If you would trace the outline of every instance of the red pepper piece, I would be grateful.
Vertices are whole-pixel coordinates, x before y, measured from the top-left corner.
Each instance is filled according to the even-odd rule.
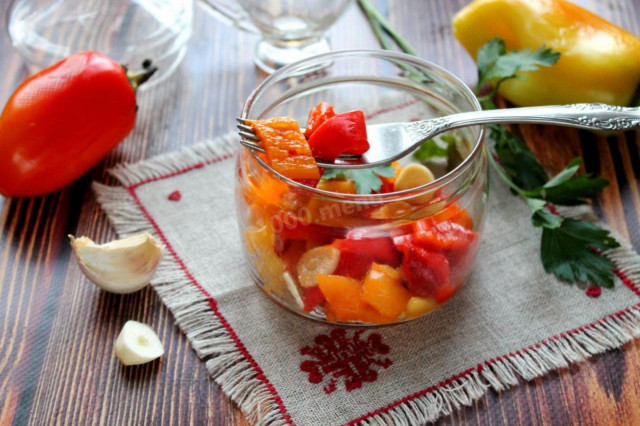
[[[373,262],[389,265],[393,267],[399,266],[401,262],[400,254],[394,245],[393,240],[389,237],[379,237],[381,238],[343,239],[334,241],[333,245],[340,250],[340,259],[338,265],[334,274],[346,276],[358,279],[362,279],[369,270]]]
[[[309,187],[314,188],[316,187],[319,181],[319,179],[295,179],[295,181],[301,184]],[[293,187],[291,188],[292,192],[296,192],[294,191],[298,189]],[[302,191],[296,191],[299,193]]]
[[[394,191],[395,181],[395,177],[391,178],[382,176],[379,176],[380,179],[382,183],[381,187],[378,193],[389,193]]]
[[[435,292],[433,296],[434,300],[438,303],[443,303],[452,297],[459,290],[459,286],[455,285],[450,281],[448,284],[438,287]]]
[[[303,302],[303,312],[310,312],[316,307],[324,303],[325,302],[325,298],[322,292],[318,286],[311,287],[303,288],[302,298]]]
[[[345,276],[359,280],[363,279],[366,274],[369,270],[373,262],[372,256],[363,255],[351,252],[341,252],[339,261],[335,271],[334,272],[335,275]]]
[[[413,234],[404,234],[406,235],[401,235],[393,237],[393,242],[395,246],[401,253],[405,253],[409,250],[411,245],[414,245],[413,240]]]
[[[321,102],[314,108],[309,112],[308,120],[304,135],[308,139],[315,130],[324,122],[330,118],[334,117],[336,114],[334,111],[333,106],[327,102]]]
[[[415,243],[431,250],[464,250],[471,242],[475,240],[477,233],[468,229],[464,226],[452,221],[436,222],[430,218],[425,218],[414,223],[414,230],[413,234]]]
[[[308,140],[309,146],[315,158],[320,158],[332,161],[340,155],[344,153],[358,155],[364,154],[369,148],[364,115],[362,111],[357,110],[336,115],[322,123],[311,135]]]
[[[280,223],[276,230],[276,246],[278,246],[278,239],[282,242],[293,240],[299,240],[310,241],[317,244],[329,244],[337,238],[345,238],[345,230],[337,227],[332,227],[315,224],[306,223],[289,218],[287,223]]]
[[[413,295],[421,297],[433,297],[439,294],[445,288],[450,286],[450,266],[447,257],[442,253],[428,250],[415,244],[408,238],[399,237],[393,241],[398,240],[398,246],[404,253],[402,265],[402,269],[407,282],[407,288]],[[445,300],[445,295],[441,296]]]

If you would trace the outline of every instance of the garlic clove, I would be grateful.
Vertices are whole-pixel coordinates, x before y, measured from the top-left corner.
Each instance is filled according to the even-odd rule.
[[[110,292],[122,294],[134,292],[146,286],[154,275],[163,255],[163,245],[147,232],[103,244],[97,244],[87,237],[74,238],[73,234],[69,236],[79,267],[86,277],[103,290]]]
[[[302,297],[293,277],[292,277],[290,273],[285,271],[283,274],[283,278],[286,284],[287,289],[293,299],[299,310],[304,310],[304,303]]]
[[[412,163],[402,168],[395,180],[394,187],[394,191],[399,191],[416,188],[429,183],[435,179],[433,174],[429,168],[421,164],[416,163]],[[413,197],[411,201],[419,204],[426,203],[434,196],[430,193],[417,197]]]
[[[316,278],[318,274],[332,274],[338,266],[340,255],[340,251],[336,248],[330,245],[326,245],[313,248],[305,252],[300,258],[297,264],[298,279],[301,286],[306,288],[316,286],[317,282]]]
[[[132,320],[128,320],[124,325],[114,344],[114,352],[122,364],[127,365],[138,365],[152,361],[158,358],[164,354],[164,349],[162,343],[153,329],[148,325]]]

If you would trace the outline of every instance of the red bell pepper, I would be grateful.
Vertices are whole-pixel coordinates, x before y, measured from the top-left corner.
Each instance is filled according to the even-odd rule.
[[[311,286],[303,289],[302,297],[303,303],[303,312],[310,312],[316,307],[320,305],[325,302],[325,298],[322,292],[318,286]]]
[[[399,266],[401,262],[400,254],[394,245],[393,240],[389,237],[379,237],[381,238],[345,239],[335,240],[333,245],[340,250],[340,259],[338,265],[334,274],[339,275],[347,276],[352,278],[361,279],[365,276],[374,262],[389,265],[393,267]]]
[[[308,142],[314,157],[333,161],[340,155],[344,153],[358,155],[364,154],[369,148],[364,115],[362,111],[356,110],[336,115],[323,122],[309,137]]]
[[[317,244],[329,244],[337,238],[344,238],[346,234],[344,228],[326,226],[299,221],[294,219],[288,218],[288,222],[279,224],[275,231],[276,242],[276,246],[280,246],[284,247],[284,242],[294,240],[310,241]]]
[[[443,287],[450,287],[450,265],[446,256],[442,253],[428,250],[418,245],[414,242],[412,236],[406,236],[394,238],[396,245],[403,253],[402,269],[406,279],[408,290],[414,295],[420,297],[432,297],[440,293]]]
[[[325,121],[330,118],[334,117],[336,114],[333,109],[332,105],[327,102],[321,102],[313,109],[309,113],[307,124],[304,134],[307,140],[315,130]]]
[[[100,53],[92,52],[81,52],[70,56],[58,63],[26,79],[15,91],[8,101],[0,116],[0,194],[9,197],[18,197],[42,195],[62,188],[80,177],[102,159],[133,130],[136,120],[136,99],[135,94],[137,87],[149,78],[157,68],[150,65],[142,75],[130,76],[122,66]]]
[[[436,222],[430,218],[426,218],[415,222],[413,236],[415,243],[428,249],[433,250],[458,250],[467,248],[471,242],[475,240],[477,233],[468,229],[462,225],[452,221]]]

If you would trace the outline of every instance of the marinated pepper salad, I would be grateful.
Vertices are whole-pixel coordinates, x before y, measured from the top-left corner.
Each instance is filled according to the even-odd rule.
[[[479,235],[470,214],[454,202],[447,202],[439,191],[400,201],[381,204],[327,201],[264,173],[247,173],[248,184],[239,193],[248,207],[244,239],[250,258],[266,292],[307,315],[329,321],[381,324],[416,318],[436,308],[454,295],[468,277],[479,243]],[[361,110],[336,114],[330,104],[323,102],[311,110],[304,134],[294,119],[287,117],[248,121],[260,139],[265,151],[260,157],[282,175],[308,186],[335,193],[354,194],[364,191],[382,194],[421,186],[433,180],[435,175],[425,166],[417,163],[354,171],[320,170],[315,159],[333,160],[342,154],[363,154],[369,149],[364,116]]]

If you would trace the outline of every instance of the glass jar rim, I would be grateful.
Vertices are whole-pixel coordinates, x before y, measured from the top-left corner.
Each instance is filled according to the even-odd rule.
[[[280,69],[263,80],[251,93],[245,102],[241,114],[241,119],[249,119],[251,108],[256,99],[271,83],[280,81],[283,75],[290,76],[303,75],[302,70],[307,69],[317,70],[320,63],[330,62],[334,59],[349,57],[375,58],[394,61],[399,61],[430,70],[446,78],[453,84],[476,111],[483,110],[476,96],[466,84],[458,77],[444,68],[434,63],[415,56],[404,53],[377,49],[358,49],[356,50],[342,50],[325,53],[290,64]],[[455,168],[439,178],[426,184],[413,188],[385,193],[367,194],[346,194],[314,188],[286,177],[274,169],[259,156],[256,151],[243,147],[239,148],[248,150],[253,158],[263,168],[270,172],[280,180],[294,187],[299,191],[307,191],[316,196],[321,196],[326,199],[359,203],[377,202],[408,198],[427,192],[435,191],[456,179],[473,164],[474,160],[482,153],[485,128],[479,124],[480,128],[471,152]]]

